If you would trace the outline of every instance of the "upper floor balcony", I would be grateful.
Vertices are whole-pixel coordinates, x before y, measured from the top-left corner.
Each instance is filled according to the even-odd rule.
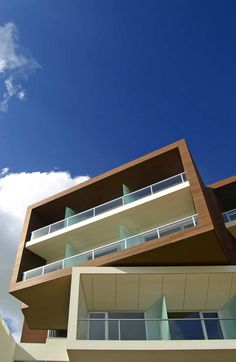
[[[77,214],[38,230],[33,231],[31,238],[26,244],[26,248],[45,259],[47,264],[64,258],[67,244],[69,244],[73,250],[73,255],[105,245],[111,242],[147,231],[159,226],[171,223],[192,215],[196,213],[190,188],[185,173],[182,173],[123,196],[96,207]]]
[[[185,172],[179,174],[151,185],[138,190],[127,194],[123,196],[102,204],[98,206],[77,214],[69,217],[47,226],[33,231],[31,234],[31,240],[37,239],[55,232],[86,220],[93,218],[98,215],[100,215],[109,211],[123,206],[129,204],[133,202],[167,189],[176,185],[178,185],[187,181]]]

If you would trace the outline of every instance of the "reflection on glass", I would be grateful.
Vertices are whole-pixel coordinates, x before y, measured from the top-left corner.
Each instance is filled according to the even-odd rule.
[[[99,215],[100,214],[108,211],[118,207],[121,206],[122,206],[122,198],[120,198],[115,200],[114,200],[102,205],[96,207],[95,210],[95,215]]]
[[[49,232],[49,226],[46,226],[46,227],[33,231],[31,235],[31,240],[34,239],[41,237],[48,234]]]
[[[136,235],[138,236],[131,237],[126,239],[127,243],[127,248],[132,247],[136,245],[140,244],[144,242],[144,236],[142,235]]]
[[[91,319],[89,323],[89,339],[92,340],[105,340],[105,321],[101,320],[95,320],[98,319],[104,319],[105,317],[105,313],[90,313],[90,317]]]
[[[168,318],[175,318],[178,320],[169,320],[169,326],[171,338],[173,340],[199,340],[204,339],[204,335],[203,333],[201,320],[197,320],[197,318],[201,318],[198,312],[170,312],[172,313],[168,313]],[[189,320],[185,318],[191,318],[194,320]]]
[[[143,233],[144,240],[145,242],[150,241],[157,238],[158,237],[157,230],[153,230],[153,231],[145,233],[144,235]]]
[[[122,198],[124,198],[124,204],[127,204],[135,201],[140,199],[144,197],[150,196],[151,194],[151,189],[150,187],[146,187],[146,188],[137,191],[126,195]]]
[[[119,244],[115,244],[117,245],[113,245],[101,248],[97,250],[95,248],[94,253],[94,258],[100,257],[102,256],[116,252],[120,250],[120,248]]]
[[[160,237],[162,237],[170,234],[176,232],[181,231],[181,225],[173,225],[165,227],[160,227],[159,230]]]
[[[183,182],[182,181],[181,175],[177,175],[177,176],[171,178],[160,182],[152,186],[153,193],[159,192],[170,187],[172,187]]]
[[[45,265],[44,268],[44,274],[45,274],[58,270],[62,269],[63,267],[62,261],[59,261],[59,262],[51,264]]]
[[[89,330],[89,339],[95,339],[99,340],[103,339],[116,340],[146,340],[146,333],[145,324],[144,313],[140,312],[109,312],[107,313],[90,313]],[[106,321],[100,320],[95,319],[106,319]]]
[[[43,267],[35,269],[34,270],[28,271],[24,273],[24,280],[25,280],[38,276],[42,275],[43,269]]]
[[[51,231],[51,233],[62,229],[67,226],[66,225],[66,223],[65,225],[66,220],[61,220],[63,221],[60,221],[51,225],[50,233]]]
[[[81,264],[86,262],[90,260],[92,260],[92,253],[91,251],[80,255],[76,255],[67,259],[66,258],[64,262],[65,268],[70,267],[72,266]]]
[[[74,216],[68,218],[68,226],[70,226],[77,223],[88,219],[94,216],[94,214],[93,209],[91,210],[89,210],[76,215],[72,215]]]
[[[204,320],[205,327],[208,339],[223,339],[223,336],[221,328],[220,321],[218,320]],[[206,312],[202,314],[204,318],[218,318],[218,313]]]
[[[108,339],[111,340],[117,340],[121,339],[119,337],[119,329],[118,322],[119,324],[118,320],[113,320],[115,321],[109,320],[108,323]]]

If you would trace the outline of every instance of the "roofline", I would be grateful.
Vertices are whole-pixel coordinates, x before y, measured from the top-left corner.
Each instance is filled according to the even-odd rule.
[[[216,189],[227,185],[231,183],[236,182],[236,175],[232,175],[234,176],[231,176],[227,178],[220,180],[209,185],[207,186],[215,189]]]

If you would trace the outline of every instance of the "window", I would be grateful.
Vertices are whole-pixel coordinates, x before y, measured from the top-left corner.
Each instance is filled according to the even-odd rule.
[[[168,314],[170,335],[172,340],[190,340],[213,339],[224,339],[220,323],[220,321],[216,319],[219,317],[217,312],[169,312]]]
[[[97,312],[93,312],[88,316],[90,317],[89,324],[89,332],[88,330],[90,340],[146,340],[146,332],[144,314],[143,312]]]

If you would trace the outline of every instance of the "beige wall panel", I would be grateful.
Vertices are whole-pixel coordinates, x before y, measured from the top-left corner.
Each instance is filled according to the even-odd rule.
[[[13,362],[16,343],[4,321],[3,321],[0,316],[0,361],[5,362]]]
[[[207,295],[209,278],[209,274],[188,274],[186,277],[186,286],[185,290],[184,307],[185,310],[204,310],[206,307]]]
[[[207,302],[206,308],[210,310],[218,309],[223,305],[226,303],[229,298],[231,286],[232,273],[215,273],[210,275]]]
[[[88,313],[86,301],[83,289],[81,284],[80,283],[79,294],[79,299],[78,312],[79,322],[78,320],[79,326],[78,333],[78,337],[83,339],[87,338],[88,332],[88,325],[87,321],[85,321],[79,320],[82,318],[88,318]]]
[[[145,310],[149,308],[162,294],[162,282],[163,278],[162,274],[141,274],[140,276],[139,297],[139,309],[141,310]]]
[[[84,292],[87,305],[89,311],[93,309],[93,299],[92,282],[92,278],[93,278],[92,274],[82,274],[81,277],[81,287],[83,287]]]
[[[99,311],[102,310],[107,311],[111,310],[115,310],[115,280],[116,276],[114,275],[108,275],[102,274],[104,275],[93,275],[93,310]]]
[[[116,310],[138,310],[138,306],[139,284],[139,275],[133,275],[135,274],[131,275],[117,275],[116,278]]]
[[[164,296],[166,297],[167,309],[172,310],[179,310],[183,309],[184,297],[185,288],[186,276],[185,274],[167,274],[163,276],[163,289],[162,291]]]

